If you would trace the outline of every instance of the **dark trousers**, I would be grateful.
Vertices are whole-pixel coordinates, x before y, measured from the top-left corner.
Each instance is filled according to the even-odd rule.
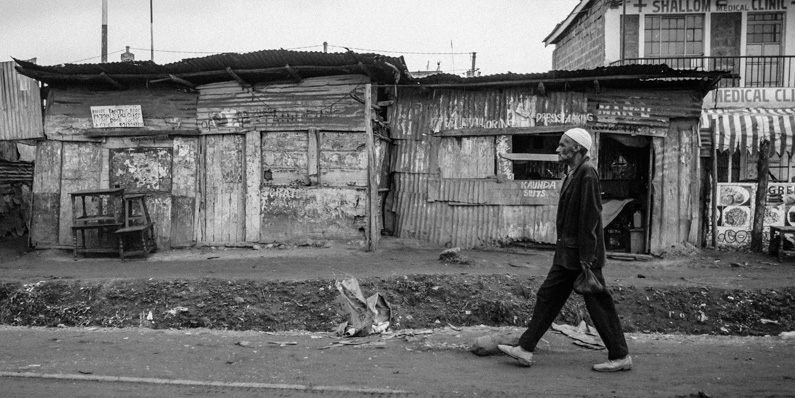
[[[524,350],[532,352],[541,338],[552,324],[572,292],[574,282],[581,272],[580,270],[571,270],[559,265],[553,265],[536,295],[537,299],[527,330],[520,336],[519,344]],[[606,291],[598,294],[587,294],[583,296],[588,311],[597,331],[608,350],[608,359],[613,360],[622,358],[628,355],[628,348],[612,296]],[[601,268],[592,269],[595,276],[604,284]]]

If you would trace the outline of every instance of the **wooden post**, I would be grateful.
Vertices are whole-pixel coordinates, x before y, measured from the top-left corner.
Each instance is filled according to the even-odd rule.
[[[717,144],[717,137],[714,133],[714,125],[713,127],[713,131],[712,166],[712,202],[711,200],[712,214],[711,224],[712,230],[712,245],[713,249],[717,249],[717,222],[718,214],[717,216],[718,196],[718,162],[717,155],[718,157]],[[729,159],[731,159],[731,155],[729,155]]]
[[[378,188],[376,174],[374,147],[374,135],[372,127],[371,115],[372,109],[372,84],[365,84],[365,97],[364,112],[366,136],[366,147],[368,159],[368,226],[367,243],[368,251],[373,251],[377,250],[380,231],[378,220]]]
[[[763,251],[763,225],[766,206],[767,186],[768,188],[769,155],[770,141],[766,139],[760,142],[759,152],[759,156],[757,164],[758,176],[758,183],[755,201],[755,208],[753,222],[753,228],[751,234],[751,251],[759,253]]]

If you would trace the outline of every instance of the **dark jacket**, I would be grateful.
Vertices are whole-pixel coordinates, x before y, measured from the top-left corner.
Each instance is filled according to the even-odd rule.
[[[580,261],[588,261],[593,269],[605,266],[605,247],[601,214],[602,209],[600,184],[596,170],[586,156],[582,163],[572,170],[564,181],[561,191],[558,206],[556,220],[557,241],[553,263],[577,270],[581,269]]]

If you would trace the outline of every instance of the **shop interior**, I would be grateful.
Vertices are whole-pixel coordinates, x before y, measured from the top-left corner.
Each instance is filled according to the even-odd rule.
[[[608,251],[639,253],[646,253],[648,245],[649,190],[651,155],[651,138],[644,136],[634,136],[619,134],[600,134],[597,166],[602,189],[603,212],[602,216],[605,233],[605,241]],[[554,160],[542,161],[513,161],[514,180],[523,180],[563,179],[566,172],[566,166]],[[538,135],[513,135],[512,148],[513,153],[540,154],[554,154],[562,134],[542,134]]]
[[[651,156],[651,141],[650,137],[615,134],[601,134],[597,166],[601,181],[603,208],[603,222],[605,226],[605,244],[608,251],[639,253],[647,253],[649,202],[649,188]]]

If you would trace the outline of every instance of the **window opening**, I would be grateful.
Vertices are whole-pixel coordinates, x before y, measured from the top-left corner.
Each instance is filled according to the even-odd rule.
[[[645,23],[644,36],[645,48],[644,53],[646,57],[696,56],[703,56],[703,43],[704,19],[703,15],[686,15],[682,16],[645,16]]]
[[[566,166],[557,160],[556,149],[562,136],[561,132],[554,134],[522,135],[512,135],[512,153],[534,154],[539,156],[534,158],[538,160],[513,160],[513,166],[514,180],[540,180],[561,179],[565,176],[566,170]]]
[[[780,58],[783,27],[783,13],[758,13],[748,15],[746,55],[749,56],[746,65],[746,87],[774,87],[780,85],[782,78],[782,71]]]

